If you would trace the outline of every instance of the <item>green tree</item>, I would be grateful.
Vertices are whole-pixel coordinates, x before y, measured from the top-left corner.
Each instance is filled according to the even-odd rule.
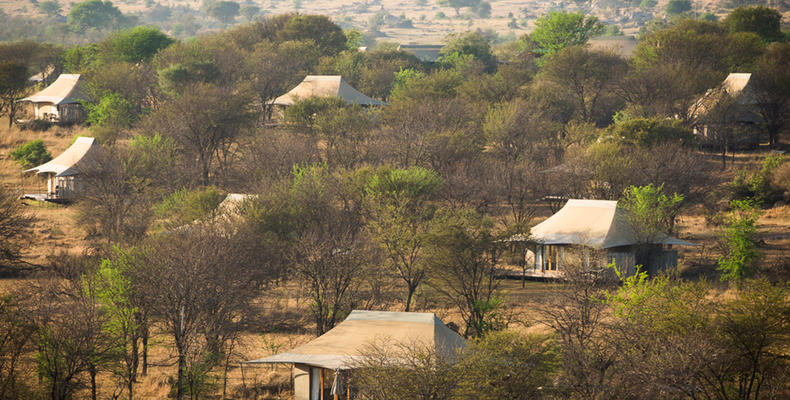
[[[70,28],[76,32],[83,32],[87,29],[91,28],[100,29],[119,29],[123,27],[127,24],[127,18],[122,14],[120,10],[109,1],[95,0],[87,0],[73,6],[70,11],[68,17],[68,24]]]
[[[225,25],[231,24],[239,14],[240,7],[239,3],[232,1],[218,1],[212,3],[207,9],[207,14],[221,23]]]
[[[121,32],[116,33],[105,42],[102,46],[102,58],[106,58],[129,62],[133,63],[150,61],[157,53],[175,41],[155,27],[140,26]]]
[[[535,22],[535,30],[529,35],[530,39],[536,43],[539,48],[548,52],[554,52],[569,46],[578,46],[586,44],[589,39],[601,33],[605,26],[595,16],[585,16],[582,12],[573,13],[569,13],[554,11],[548,12],[548,14],[538,18]]]
[[[670,0],[667,4],[665,8],[666,14],[670,16],[677,15],[684,13],[692,9],[691,0]]]
[[[539,79],[551,84],[552,95],[573,104],[576,116],[582,122],[596,122],[599,126],[608,124],[614,112],[611,108],[614,104],[612,97],[614,88],[626,73],[628,66],[625,60],[613,53],[591,50],[581,46],[571,46],[558,51],[549,57],[540,75]]]
[[[623,194],[622,207],[629,212],[629,222],[636,235],[637,243],[636,263],[645,267],[650,275],[655,275],[660,272],[657,265],[653,264],[653,253],[656,249],[656,243],[660,243],[665,235],[674,231],[676,217],[682,204],[684,197],[676,193],[670,196],[663,193],[663,185],[656,186],[650,185],[640,187],[634,186],[628,187]]]
[[[479,32],[464,32],[447,35],[443,40],[445,44],[440,51],[443,60],[449,59],[453,56],[470,56],[479,61],[485,66],[487,70],[492,71],[496,66],[496,60],[492,52],[490,40]]]
[[[785,67],[790,64],[790,43],[774,43],[769,46],[761,57],[757,60],[753,77],[759,111],[772,146],[777,145],[779,133],[790,124],[790,69]]]
[[[731,32],[752,32],[757,34],[767,42],[778,41],[782,39],[781,24],[782,15],[773,8],[759,6],[751,7],[739,7],[732,11],[723,21]]]
[[[103,96],[98,103],[86,103],[85,107],[88,113],[86,121],[97,127],[113,129],[118,130],[130,127],[135,119],[134,106],[128,101],[116,93],[110,93]]]
[[[224,198],[217,188],[213,187],[206,187],[194,190],[181,189],[174,192],[167,196],[154,206],[154,212],[157,217],[166,221],[166,225],[174,228],[188,224],[209,217],[215,213],[218,206]]]
[[[498,282],[495,275],[497,259],[500,253],[501,243],[493,232],[493,223],[488,219],[470,210],[450,210],[444,209],[437,214],[427,242],[428,263],[431,271],[429,282],[431,286],[455,305],[465,322],[464,337],[480,337],[491,331],[503,329],[501,301],[497,296]]]
[[[36,139],[25,143],[25,144],[10,152],[11,157],[14,161],[18,162],[23,169],[27,169],[47,162],[52,159],[51,153],[46,148],[44,142],[40,139]]]
[[[507,399],[513,400],[542,398],[547,388],[552,387],[559,364],[559,349],[553,338],[549,335],[525,334],[512,331],[503,331],[490,333],[469,343],[461,354],[455,368],[463,378],[459,382],[457,391],[459,398],[484,400]]]
[[[694,138],[692,130],[682,124],[682,121],[652,117],[654,118],[633,118],[613,124],[607,131],[616,139],[624,142],[642,147],[649,147],[664,143],[678,143],[688,146],[693,144]]]
[[[252,5],[248,5],[240,8],[240,14],[249,22],[254,21],[255,17],[259,15],[261,10],[260,7]]]
[[[444,7],[450,7],[454,9],[456,13],[456,16],[460,16],[460,9],[466,7],[477,7],[481,0],[439,0],[437,4]]]
[[[347,40],[341,28],[326,16],[308,15],[294,15],[289,19],[277,33],[277,39],[281,41],[297,40],[301,41],[308,40],[312,40],[325,55],[334,55],[346,49]]]
[[[405,302],[405,312],[410,311],[414,293],[426,277],[427,271],[424,249],[426,238],[435,209],[431,202],[438,194],[442,181],[435,172],[419,167],[412,167],[407,169],[384,169],[371,176],[366,187],[371,218],[369,225],[373,238],[385,252],[388,262],[407,286],[407,294]]]
[[[732,210],[727,217],[727,226],[722,233],[722,239],[726,246],[726,254],[718,258],[718,269],[722,274],[721,279],[738,284],[753,273],[760,256],[757,249],[756,226],[760,213],[753,202],[749,200],[736,200],[731,203]]]
[[[18,100],[21,98],[26,88],[28,68],[22,63],[10,61],[0,61],[0,115],[5,114],[8,116],[9,120],[8,126],[11,127],[14,121],[15,116],[19,106]]]
[[[48,1],[44,1],[37,3],[42,12],[44,12],[47,16],[51,17],[58,16],[62,10],[60,5],[54,0],[50,0]]]

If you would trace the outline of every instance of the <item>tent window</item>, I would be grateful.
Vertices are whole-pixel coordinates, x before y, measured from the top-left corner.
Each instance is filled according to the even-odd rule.
[[[548,245],[545,247],[546,251],[546,270],[555,271],[558,269],[559,261],[560,248],[557,246]]]

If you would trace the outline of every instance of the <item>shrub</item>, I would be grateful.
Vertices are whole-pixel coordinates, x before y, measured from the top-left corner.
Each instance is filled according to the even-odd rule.
[[[26,169],[31,168],[44,163],[52,159],[52,156],[41,139],[35,139],[37,140],[30,141],[21,146],[10,153],[13,160],[19,163],[22,168]]]
[[[219,204],[224,198],[217,188],[213,187],[207,187],[191,191],[184,189],[174,192],[155,206],[155,213],[157,217],[170,220],[176,225],[183,225],[211,215],[216,209]]]
[[[40,132],[46,131],[53,126],[53,123],[49,121],[37,119],[35,119],[19,124],[20,129],[24,130],[28,130]]]
[[[783,163],[774,170],[771,179],[771,184],[783,193],[790,193],[790,163]]]
[[[784,156],[780,155],[766,157],[760,170],[751,174],[744,171],[739,171],[733,181],[727,184],[730,200],[750,200],[759,206],[763,206],[768,205],[780,198],[784,190],[782,186],[778,186],[772,183],[777,182],[774,178],[775,172],[782,166],[782,174],[790,175],[790,173],[785,172],[787,169]]]

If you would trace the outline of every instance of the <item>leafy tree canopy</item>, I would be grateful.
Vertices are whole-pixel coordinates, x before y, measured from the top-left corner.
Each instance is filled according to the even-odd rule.
[[[687,145],[693,143],[694,136],[690,129],[682,124],[682,121],[676,120],[667,120],[662,118],[654,117],[652,118],[636,118],[620,122],[613,125],[609,128],[609,133],[617,140],[621,140],[625,142],[643,147],[648,147],[659,144],[669,142],[686,144]]]
[[[774,9],[760,6],[754,7],[739,7],[729,14],[724,21],[730,32],[752,32],[757,34],[765,40],[770,42],[782,40],[781,25],[782,15]]]
[[[601,33],[605,26],[594,16],[585,16],[582,12],[570,13],[553,11],[537,19],[535,23],[535,29],[530,36],[540,49],[551,52],[556,51],[568,46],[579,45],[583,45],[591,38]]]
[[[444,39],[445,44],[440,51],[443,58],[450,58],[454,55],[467,56],[471,56],[478,60],[490,70],[494,69],[496,61],[492,53],[490,40],[480,32],[471,32],[456,33],[448,35]]]
[[[665,9],[666,15],[678,15],[691,10],[692,8],[690,0],[670,0]]]
[[[41,139],[37,139],[28,142],[14,150],[10,154],[12,159],[20,164],[21,167],[27,169],[50,161],[52,157],[50,153]]]
[[[346,49],[347,39],[341,28],[325,16],[311,15],[295,15],[287,21],[277,34],[279,41],[297,40],[302,41],[311,40],[321,49],[324,54],[331,55],[337,54],[341,51]]]
[[[71,29],[76,32],[83,32],[88,28],[103,29],[121,28],[128,23],[127,18],[122,14],[120,10],[109,1],[95,0],[87,0],[83,2],[76,4],[69,13],[68,18],[68,24]]]
[[[480,0],[439,0],[438,5],[445,7],[450,7],[456,10],[456,15],[460,15],[460,8],[469,7],[476,7],[480,4]]]
[[[112,58],[123,61],[132,62],[148,61],[161,50],[172,44],[175,41],[155,27],[139,26],[113,35],[106,43],[106,52],[103,56]]]
[[[240,10],[240,6],[239,3],[232,1],[219,1],[211,4],[207,9],[207,14],[224,24],[231,24],[239,14]]]

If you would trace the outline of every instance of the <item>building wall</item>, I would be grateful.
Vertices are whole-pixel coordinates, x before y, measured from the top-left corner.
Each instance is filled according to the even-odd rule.
[[[76,103],[74,104],[63,104],[58,106],[59,110],[59,123],[78,123],[84,121],[85,115],[82,105]]]

